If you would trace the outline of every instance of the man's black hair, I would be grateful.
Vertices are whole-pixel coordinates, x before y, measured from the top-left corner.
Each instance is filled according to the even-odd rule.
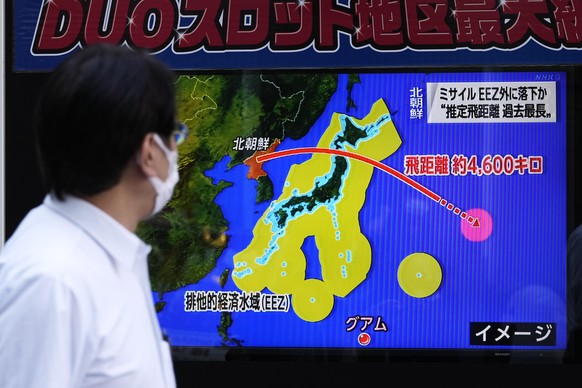
[[[35,136],[42,177],[47,191],[51,191],[61,200],[66,193],[82,196],[89,196],[106,190],[118,183],[123,170],[131,158],[135,157],[146,133],[157,132],[164,138],[169,137],[174,126],[176,112],[174,87],[175,75],[164,63],[146,52],[121,46],[100,44],[86,47],[72,54],[57,66],[50,76],[40,96],[35,114]]]

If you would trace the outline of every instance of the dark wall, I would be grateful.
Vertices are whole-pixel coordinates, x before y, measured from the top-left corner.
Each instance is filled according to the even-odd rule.
[[[44,196],[33,142],[32,121],[32,114],[38,93],[48,75],[44,73],[14,73],[12,67],[13,48],[12,35],[12,1],[6,1],[5,8],[4,38],[5,56],[5,107],[5,116],[4,120],[5,134],[5,155],[3,155],[5,163],[4,192],[5,208],[5,239],[9,237],[28,210],[41,202]]]
[[[29,209],[42,201],[43,193],[37,161],[34,148],[32,129],[32,110],[35,103],[38,89],[46,78],[45,74],[10,74],[6,75],[6,91],[5,150],[5,224],[6,228],[5,235],[6,239],[12,234],[17,225]]]

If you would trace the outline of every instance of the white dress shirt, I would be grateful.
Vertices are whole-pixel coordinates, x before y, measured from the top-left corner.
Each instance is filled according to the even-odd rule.
[[[172,388],[176,386],[169,346],[162,337],[153,302],[147,266],[147,257],[151,248],[107,214],[84,200],[70,196],[62,203],[48,194],[42,205],[30,211],[0,252],[0,388]]]

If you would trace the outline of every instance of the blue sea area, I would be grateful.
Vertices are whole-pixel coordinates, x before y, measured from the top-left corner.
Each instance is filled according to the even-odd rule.
[[[174,346],[217,346],[352,348],[470,348],[469,322],[552,322],[557,328],[557,342],[553,348],[565,348],[565,248],[561,241],[566,232],[555,225],[565,225],[565,188],[556,187],[556,182],[565,182],[565,124],[563,120],[555,123],[509,125],[505,124],[428,124],[426,118],[410,118],[411,90],[418,88],[426,94],[426,82],[462,82],[528,80],[528,74],[463,74],[384,73],[362,75],[349,94],[347,74],[340,74],[338,87],[323,113],[304,137],[297,140],[284,139],[277,151],[301,147],[315,147],[337,112],[363,119],[378,99],[384,99],[402,141],[401,148],[381,162],[400,172],[404,171],[405,155],[455,155],[516,154],[544,156],[544,173],[539,175],[479,176],[417,176],[414,180],[464,210],[484,208],[493,219],[493,231],[487,240],[479,242],[467,240],[461,232],[461,219],[438,203],[399,179],[378,169],[374,171],[359,218],[361,230],[372,246],[372,265],[366,279],[344,298],[336,296],[332,313],[320,322],[303,322],[290,307],[289,312],[234,312],[225,339],[218,332],[221,316],[220,312],[184,312],[184,294],[189,291],[239,291],[231,278],[220,288],[219,278],[226,269],[233,271],[233,257],[248,246],[253,237],[253,228],[268,207],[270,202],[256,203],[257,181],[247,177],[248,167],[241,164],[229,169],[227,155],[205,174],[216,184],[222,180],[233,183],[215,198],[228,224],[228,244],[213,270],[199,282],[163,295],[164,307],[158,318]],[[408,255],[423,251],[436,259],[443,273],[441,285],[435,293],[425,298],[412,297],[403,291],[398,282],[398,266]],[[311,155],[297,155],[270,160],[262,166],[273,183],[275,199],[281,194],[290,166],[307,160]],[[311,236],[306,236],[302,249],[307,259],[306,278],[322,279],[318,251]],[[387,330],[374,330],[375,324],[362,330],[362,324],[352,330],[348,322],[364,318],[384,323]],[[358,337],[364,331],[371,337],[369,345],[359,344]],[[565,98],[565,86],[557,87],[559,98]]]

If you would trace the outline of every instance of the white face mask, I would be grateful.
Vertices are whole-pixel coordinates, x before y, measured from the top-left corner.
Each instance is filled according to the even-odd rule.
[[[153,134],[154,139],[164,153],[168,161],[168,174],[166,180],[162,181],[159,177],[155,176],[148,177],[157,194],[155,201],[155,205],[151,215],[154,215],[162,210],[172,197],[174,189],[179,180],[178,165],[178,154],[177,150],[169,150],[157,133]]]

